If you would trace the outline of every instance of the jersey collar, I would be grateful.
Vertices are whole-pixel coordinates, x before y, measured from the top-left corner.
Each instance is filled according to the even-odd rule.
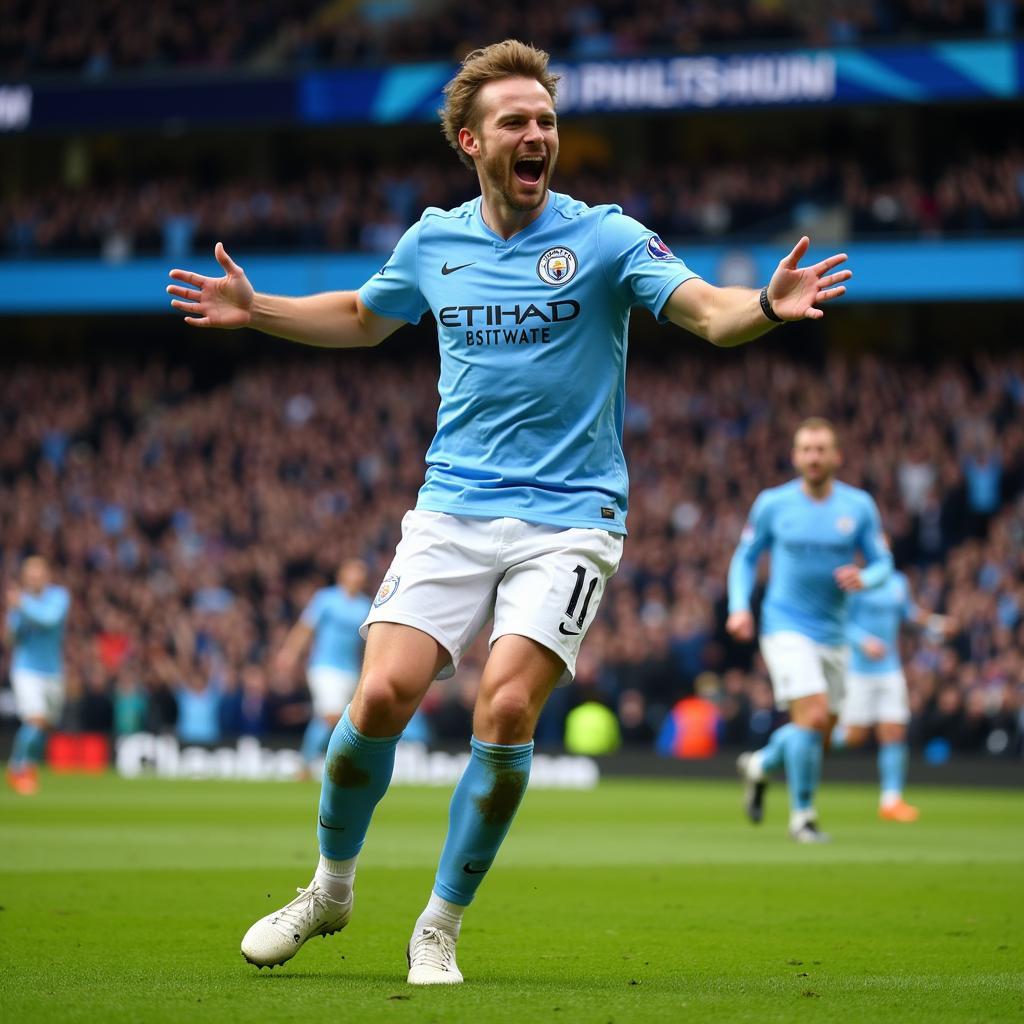
[[[475,200],[475,219],[479,228],[486,237],[500,247],[510,247],[518,244],[542,228],[555,214],[555,194],[549,189],[547,195],[545,206],[540,215],[527,226],[506,239],[501,237],[487,225],[482,215],[482,195]]]

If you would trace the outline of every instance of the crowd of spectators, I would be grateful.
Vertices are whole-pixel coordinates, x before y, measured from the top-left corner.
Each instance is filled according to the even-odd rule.
[[[713,49],[771,45],[827,46],[896,38],[934,38],[1011,32],[1020,0],[824,0],[815,4],[794,0],[699,0],[685,4],[666,0],[573,0],[555,6],[543,0],[527,0],[510,8],[483,0],[447,0],[406,18],[383,23],[366,21],[360,23],[322,18],[294,24],[282,39],[282,54],[298,64],[373,62],[462,57],[469,49],[501,38],[526,36],[528,41],[561,57],[599,59],[663,53],[690,54]]]
[[[67,0],[0,0],[0,73],[9,78],[43,72],[70,72],[97,79],[116,71],[219,70],[457,58],[473,47],[511,36],[522,36],[560,56],[598,58],[656,52],[690,53],[711,48],[757,44],[824,45],[909,37],[942,37],[1012,31],[1021,0],[826,0],[812,4],[794,0],[699,0],[685,4],[663,0],[568,0],[555,6],[542,0],[527,0],[510,7],[480,0],[332,3],[327,0],[211,0],[199,6],[179,0],[153,0],[143,8],[120,0],[98,0],[86,5]]]
[[[3,252],[10,257],[53,255],[100,255],[112,261],[157,253],[176,260],[194,251],[208,252],[219,239],[241,252],[277,250],[357,250],[387,252],[426,205],[451,208],[479,193],[475,179],[454,159],[435,163],[420,161],[376,165],[363,161],[332,171],[320,166],[290,183],[239,179],[220,185],[183,178],[160,178],[145,183],[71,189],[57,186],[0,201]],[[862,163],[813,155],[793,162],[781,159],[721,160],[705,167],[656,160],[641,168],[617,169],[586,167],[558,171],[554,186],[592,205],[611,201],[675,241],[770,237],[779,232],[810,229],[828,218],[832,235],[936,237],[1024,230],[1024,147],[1012,143],[994,155],[977,154],[930,170],[927,178],[867,171]]]
[[[310,713],[303,677],[272,672],[273,655],[314,588],[330,580],[343,557],[361,556],[379,580],[389,564],[404,511],[414,503],[436,412],[436,359],[302,352],[197,381],[191,368],[154,359],[134,364],[14,365],[0,376],[0,540],[4,572],[14,573],[23,554],[43,553],[74,597],[67,642],[71,727],[98,731],[174,730],[186,741],[299,732]],[[631,475],[630,538],[583,650],[575,685],[557,692],[541,722],[540,742],[558,743],[571,706],[592,699],[615,709],[626,742],[649,746],[676,700],[696,691],[718,706],[726,745],[755,744],[777,722],[763,665],[753,646],[731,642],[724,633],[725,572],[756,491],[787,479],[790,430],[805,414],[826,413],[838,424],[846,457],[842,478],[875,494],[896,555],[922,608],[954,617],[955,631],[947,642],[909,631],[903,646],[913,708],[912,741],[962,752],[1021,756],[1024,712],[1024,356],[984,356],[926,367],[866,357],[808,365],[770,351],[707,354],[694,347],[688,354],[636,354],[629,374],[625,440]],[[484,652],[478,643],[451,682],[436,684],[425,703],[425,723],[438,741],[465,741]],[[202,736],[186,734],[197,702],[219,707]]]

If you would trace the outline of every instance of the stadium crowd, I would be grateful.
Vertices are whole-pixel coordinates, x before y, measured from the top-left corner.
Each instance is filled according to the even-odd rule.
[[[321,166],[288,183],[238,179],[222,185],[180,177],[70,189],[58,185],[0,200],[3,252],[13,258],[60,254],[102,256],[113,261],[157,253],[177,259],[193,251],[207,252],[219,238],[245,251],[284,249],[390,251],[404,229],[426,205],[451,208],[474,196],[474,179],[456,162],[419,161],[379,165],[365,160],[332,172]],[[656,226],[668,238],[763,237],[830,218],[832,234],[840,236],[940,236],[1024,230],[1024,146],[1008,142],[995,154],[978,153],[932,168],[920,176],[866,167],[863,161],[813,155],[802,159],[721,160],[700,168],[666,161],[650,161],[642,168],[580,167],[559,172],[558,188],[591,204],[617,201],[627,213]]]
[[[327,582],[343,557],[364,557],[375,580],[386,571],[404,511],[414,503],[436,410],[435,361],[307,352],[244,367],[216,381],[196,380],[191,369],[153,359],[133,364],[12,365],[0,378],[0,546],[7,575],[28,552],[45,554],[74,598],[68,634],[69,727],[92,731],[176,730],[183,742],[300,732],[310,712],[302,673],[280,676],[269,668],[285,634],[315,588]],[[630,538],[580,659],[577,683],[555,695],[538,733],[541,742],[559,743],[567,711],[584,699],[615,709],[625,742],[650,746],[675,702],[696,691],[717,706],[726,745],[755,744],[772,726],[771,692],[758,654],[724,634],[726,570],[751,500],[760,489],[788,478],[789,431],[809,412],[824,412],[838,424],[846,456],[842,479],[868,488],[878,500],[897,557],[922,608],[952,615],[956,631],[946,642],[911,631],[903,644],[913,708],[912,743],[963,752],[1021,756],[1024,717],[1024,360],[1019,354],[925,367],[865,357],[807,365],[772,352],[680,354],[678,337],[673,355],[636,355],[629,375],[625,435],[631,478]],[[482,659],[478,644],[452,681],[435,685],[423,709],[436,740],[464,740]]]
[[[0,0],[0,73],[12,78],[40,72],[69,72],[95,79],[125,69],[165,72],[174,69],[218,70],[457,58],[476,45],[522,33],[525,24],[531,42],[561,56],[599,58],[661,52],[690,53],[716,47],[749,46],[752,41],[790,45],[830,45],[889,38],[936,37],[1011,32],[1021,0],[832,0],[811,4],[790,0],[706,0],[683,4],[661,0],[639,4],[631,0],[570,0],[558,5],[532,0],[509,7],[478,0],[341,4],[320,0],[261,0],[255,3],[213,0],[198,7],[178,0],[154,0],[144,8],[118,0],[102,0],[86,5],[65,0]]]

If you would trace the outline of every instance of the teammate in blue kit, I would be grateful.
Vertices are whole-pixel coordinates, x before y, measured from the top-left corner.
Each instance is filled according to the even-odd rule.
[[[338,569],[336,585],[317,590],[288,635],[276,659],[277,669],[286,675],[292,671],[307,644],[312,640],[307,669],[307,681],[312,700],[313,713],[303,739],[301,753],[308,768],[325,753],[331,735],[354,692],[358,679],[362,656],[362,640],[358,631],[370,610],[371,600],[363,591],[368,577],[365,563],[358,559],[349,559]]]
[[[10,674],[20,726],[15,736],[7,771],[8,784],[21,795],[33,795],[38,789],[38,767],[43,758],[47,732],[59,720],[64,700],[63,659],[64,631],[71,599],[67,589],[51,582],[49,566],[43,557],[34,556],[26,559],[22,567],[21,586],[10,586],[7,591],[7,629],[12,649]]]
[[[773,733],[764,749],[741,755],[738,765],[744,779],[747,813],[755,823],[762,819],[764,792],[769,774],[784,767],[790,796],[789,836],[806,844],[829,839],[818,827],[814,799],[820,778],[824,736],[829,734],[841,706],[847,650],[845,644],[847,594],[883,584],[892,572],[892,559],[882,533],[876,504],[867,493],[834,479],[842,459],[835,431],[827,420],[812,417],[801,424],[794,436],[792,462],[800,477],[758,495],[730,565],[728,632],[741,641],[753,640],[754,622],[750,607],[759,556],[766,550],[771,554],[770,578],[761,611],[760,647],[770,675],[777,706],[789,711],[790,722]],[[853,562],[858,551],[867,563],[862,569]]]
[[[842,253],[800,269],[809,241],[801,238],[762,291],[714,287],[698,278],[652,232],[613,206],[591,207],[548,189],[557,158],[556,85],[545,53],[511,39],[471,53],[446,88],[442,122],[447,140],[480,181],[481,197],[453,210],[428,209],[402,237],[389,261],[357,292],[335,292],[297,299],[258,294],[219,243],[215,252],[226,276],[215,278],[174,270],[173,303],[194,327],[251,327],[302,343],[338,347],[377,345],[406,322],[415,323],[430,309],[436,320],[441,359],[437,429],[416,507],[403,518],[402,538],[365,624],[366,650],[359,686],[328,747],[319,811],[320,861],[312,881],[289,905],[254,924],[242,941],[243,955],[255,965],[283,963],[311,936],[337,931],[350,919],[355,865],[374,807],[389,786],[397,739],[435,677],[452,670],[479,630],[491,618],[490,648],[475,709],[470,761],[451,799],[449,828],[432,893],[408,944],[410,984],[452,984],[463,980],[454,956],[463,914],[499,851],[528,783],[537,718],[554,686],[572,679],[578,651],[621,555],[627,508],[627,475],[621,444],[627,328],[635,304],[722,347],[754,340],[780,321],[822,317],[821,304],[845,292]]]
[[[907,757],[906,730],[910,716],[906,682],[899,657],[899,636],[902,623],[909,622],[923,627],[931,634],[940,638],[949,628],[951,621],[947,616],[929,614],[914,603],[906,575],[895,571],[883,586],[850,596],[846,634],[852,652],[841,714],[836,732],[845,746],[856,747],[866,743],[873,727],[878,741],[878,766],[881,789],[879,815],[883,820],[911,823],[918,819],[920,811],[904,800]]]

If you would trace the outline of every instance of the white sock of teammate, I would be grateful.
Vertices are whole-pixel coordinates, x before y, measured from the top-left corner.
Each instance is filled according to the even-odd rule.
[[[426,907],[415,923],[413,935],[418,934],[423,928],[435,928],[446,933],[454,940],[458,939],[465,907],[445,900],[432,892]]]
[[[350,858],[345,860],[332,860],[321,855],[313,880],[333,899],[343,903],[347,902],[352,894],[357,857]]]

